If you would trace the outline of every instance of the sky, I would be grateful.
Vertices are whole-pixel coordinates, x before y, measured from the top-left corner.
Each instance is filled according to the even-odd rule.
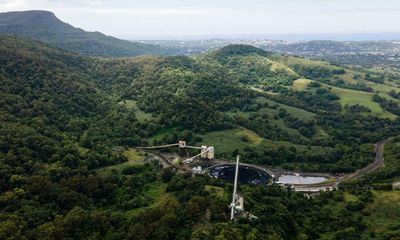
[[[127,39],[165,39],[201,36],[217,37],[224,36],[281,34],[344,34],[375,33],[400,33],[400,0],[394,0],[141,0],[16,0],[0,0],[0,12],[29,10],[36,9],[53,11],[61,20],[89,31],[99,31],[109,35]]]

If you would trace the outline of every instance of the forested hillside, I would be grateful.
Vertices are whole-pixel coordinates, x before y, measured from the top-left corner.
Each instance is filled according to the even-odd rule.
[[[357,239],[361,237],[387,239],[398,236],[397,225],[383,224],[383,230],[367,228],[372,220],[367,214],[376,214],[374,200],[382,202],[385,192],[365,190],[376,176],[372,175],[353,184],[350,193],[345,189],[324,193],[311,199],[300,193],[276,186],[242,186],[246,207],[257,219],[239,219],[237,224],[228,223],[229,204],[232,185],[221,180],[178,173],[155,162],[145,160],[154,157],[145,152],[125,150],[125,147],[145,146],[157,143],[175,143],[182,138],[190,143],[214,145],[218,158],[230,159],[239,152],[244,162],[300,170],[339,173],[354,171],[373,161],[373,143],[400,134],[398,89],[400,79],[382,72],[350,69],[300,58],[277,55],[247,45],[231,45],[216,51],[193,57],[157,57],[145,56],[115,59],[88,57],[54,48],[45,44],[15,37],[1,36],[0,44],[0,239],[269,239]],[[398,146],[396,138],[390,147],[391,158],[397,159],[396,150]],[[391,181],[399,178],[397,173],[389,169],[383,169]],[[120,170],[103,171],[119,163]],[[390,162],[397,168],[396,161]]]
[[[25,37],[47,43],[62,49],[82,53],[80,54],[99,56],[126,56],[149,55],[165,55],[173,52],[172,49],[164,48],[153,45],[136,42],[132,42],[115,38],[110,36],[107,36],[99,32],[88,32],[70,25],[58,19],[53,13],[45,11],[25,11],[21,12],[10,12],[0,13],[0,33]]]

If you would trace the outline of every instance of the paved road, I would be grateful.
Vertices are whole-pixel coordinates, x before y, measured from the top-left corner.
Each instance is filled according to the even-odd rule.
[[[379,142],[375,144],[375,157],[374,161],[365,167],[354,172],[346,175],[338,182],[356,179],[362,176],[367,173],[374,171],[379,168],[384,164],[384,158],[383,154],[384,152],[384,148],[385,144],[391,139],[387,139]]]
[[[340,182],[356,179],[362,176],[367,173],[374,171],[381,167],[384,163],[384,147],[387,142],[391,140],[391,138],[377,142],[374,146],[375,146],[375,157],[374,161],[365,167],[361,169],[359,169],[352,173],[347,174],[334,183],[321,186],[315,186],[311,185],[305,186],[299,186],[297,190],[296,188],[295,190],[299,191],[308,192],[316,192],[321,190],[328,189],[336,188]]]

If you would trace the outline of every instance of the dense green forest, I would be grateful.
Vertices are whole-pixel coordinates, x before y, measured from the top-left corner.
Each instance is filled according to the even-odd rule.
[[[399,138],[392,139],[388,146],[385,168],[342,186],[338,190],[327,192],[311,197],[276,185],[262,186],[241,186],[247,211],[258,217],[254,219],[242,218],[235,224],[228,221],[231,183],[201,175],[195,177],[163,167],[156,161],[136,160],[149,158],[148,153],[115,150],[136,146],[145,146],[160,143],[176,143],[180,138],[194,144],[215,145],[217,158],[228,159],[239,153],[245,162],[297,170],[339,173],[352,172],[372,162],[374,155],[374,143],[400,134],[399,101],[393,94],[400,79],[390,78],[378,71],[349,69],[327,63],[273,54],[247,45],[231,45],[216,51],[192,57],[181,56],[167,57],[143,56],[131,58],[111,58],[89,57],[61,50],[42,43],[10,36],[0,36],[0,239],[363,239],[397,239],[400,235],[398,222],[387,219],[399,218],[398,191],[391,191],[391,182],[399,180],[398,167]],[[388,206],[387,210],[376,216],[383,206]],[[120,166],[119,170],[108,170],[110,166]]]

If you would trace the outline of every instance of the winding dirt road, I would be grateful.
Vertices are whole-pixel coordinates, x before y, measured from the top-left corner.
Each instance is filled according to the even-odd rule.
[[[346,175],[342,178],[341,178],[339,182],[344,181],[356,179],[362,176],[367,173],[374,171],[381,167],[384,163],[384,158],[383,154],[384,152],[384,148],[385,144],[391,139],[387,139],[377,142],[375,145],[375,157],[374,161],[365,167],[354,172]]]
[[[376,170],[382,166],[384,165],[384,147],[387,142],[391,140],[391,138],[384,140],[378,142],[374,144],[375,148],[375,157],[374,161],[366,166],[366,167],[359,169],[352,173],[347,174],[340,178],[335,182],[331,184],[323,184],[319,186],[318,185],[320,184],[304,186],[299,186],[295,187],[295,191],[310,192],[318,192],[325,189],[332,189],[337,188],[337,187],[341,182],[356,179],[366,174]]]

